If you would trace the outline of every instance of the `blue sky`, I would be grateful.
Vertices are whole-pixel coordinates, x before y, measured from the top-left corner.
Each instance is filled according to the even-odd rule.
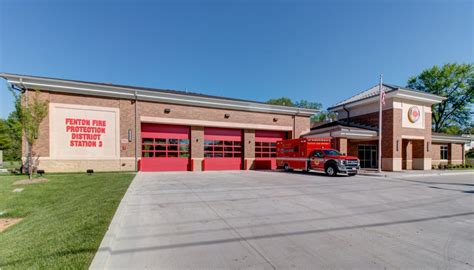
[[[408,78],[433,65],[441,65],[448,62],[474,62],[474,1],[467,0],[333,1],[79,1],[44,1],[0,0],[0,72],[14,73],[81,80],[183,90],[230,97],[262,101],[283,96],[320,102],[326,107],[376,84],[382,72],[387,83],[405,85]],[[10,95],[3,80],[0,84],[1,117],[5,117],[12,109]]]

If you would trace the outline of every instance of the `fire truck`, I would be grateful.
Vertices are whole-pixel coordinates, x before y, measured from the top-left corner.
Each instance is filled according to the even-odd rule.
[[[339,172],[351,176],[356,175],[360,167],[360,162],[357,157],[348,156],[340,153],[336,150],[331,148],[331,138],[298,138],[300,139],[295,139],[279,141],[276,144],[277,160],[277,167],[286,169],[284,171],[290,171],[294,169],[308,171],[315,171],[324,172],[330,176],[336,176]]]

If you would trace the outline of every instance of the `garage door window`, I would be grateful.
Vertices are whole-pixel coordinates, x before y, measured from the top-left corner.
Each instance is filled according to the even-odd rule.
[[[159,158],[174,157],[189,158],[189,139],[159,138],[142,138],[142,157],[152,157]]]
[[[276,157],[276,143],[274,142],[260,142],[256,141],[255,144],[255,157],[258,158],[272,157]]]
[[[241,141],[215,140],[205,140],[204,145],[204,156],[208,158],[220,158],[225,157],[223,158],[241,157],[242,153],[241,147]]]

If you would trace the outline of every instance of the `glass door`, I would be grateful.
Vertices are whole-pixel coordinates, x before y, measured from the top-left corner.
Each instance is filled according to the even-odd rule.
[[[362,145],[358,145],[358,157],[360,160],[361,168],[377,168],[378,166],[377,161],[378,163],[378,157],[377,159],[378,154],[377,149],[377,145],[368,145],[360,144]]]

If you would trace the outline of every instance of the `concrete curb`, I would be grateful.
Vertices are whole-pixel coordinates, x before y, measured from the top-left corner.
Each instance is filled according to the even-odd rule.
[[[423,177],[436,176],[463,175],[474,175],[474,170],[469,170],[471,171],[450,172],[437,172],[417,173],[382,173],[358,173],[359,176],[363,176],[382,177]]]
[[[90,269],[105,269],[112,250],[112,247],[117,235],[117,233],[120,227],[124,216],[125,216],[126,208],[128,201],[132,195],[135,189],[134,188],[137,178],[140,174],[140,172],[135,176],[121,201],[105,234],[89,268]]]

